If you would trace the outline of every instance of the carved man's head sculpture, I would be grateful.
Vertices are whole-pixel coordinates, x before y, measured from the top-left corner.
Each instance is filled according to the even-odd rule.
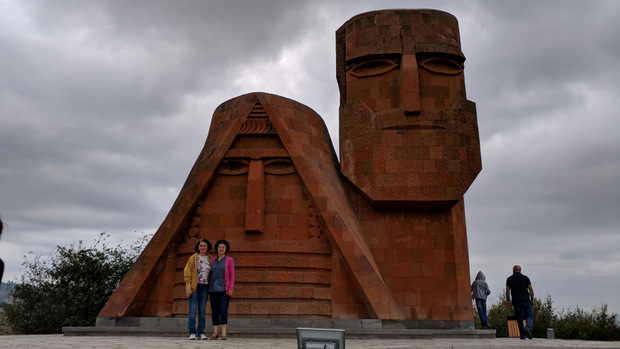
[[[465,58],[461,51],[457,19],[450,14],[435,10],[383,10],[357,15],[344,24],[337,32],[337,75],[341,95],[340,118],[340,151],[341,171],[375,206],[409,204],[425,206],[449,206],[461,198],[481,169],[481,163],[475,104],[466,99],[463,69]]]

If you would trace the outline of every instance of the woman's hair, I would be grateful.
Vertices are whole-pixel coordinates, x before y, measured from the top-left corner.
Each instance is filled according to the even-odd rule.
[[[200,239],[196,244],[194,249],[196,252],[200,252],[199,247],[199,246],[201,242],[205,242],[207,245],[207,252],[212,250],[212,244],[206,239]]]
[[[218,240],[215,244],[215,246],[214,246],[217,253],[218,246],[221,244],[224,244],[226,248],[226,255],[229,252],[230,248],[230,247],[229,243],[225,240],[221,239],[223,240]]]

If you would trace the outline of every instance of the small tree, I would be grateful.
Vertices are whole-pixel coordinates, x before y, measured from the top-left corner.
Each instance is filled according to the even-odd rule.
[[[58,246],[56,250],[45,258],[37,254],[32,261],[25,258],[23,265],[26,270],[21,276],[21,280],[10,293],[12,302],[4,306],[9,324],[16,333],[32,334],[43,333],[60,333],[63,326],[94,326],[98,313],[138,257],[149,237],[145,235],[129,246],[108,247],[107,235],[102,232],[92,246],[87,247],[80,241],[78,245]]]
[[[474,314],[474,328],[482,328],[480,314],[479,314],[475,300],[472,300],[472,307]]]
[[[595,308],[589,313],[578,307],[574,309],[562,310],[559,315],[555,325],[556,331],[556,337],[564,339],[575,339],[590,340],[613,341],[620,340],[620,326],[616,314],[608,315],[608,308],[607,304],[602,304],[600,308]]]
[[[536,301],[533,310],[533,326],[532,333],[533,337],[540,338],[546,338],[547,334],[547,328],[553,328],[556,318],[552,305],[553,303],[550,295],[547,295],[545,301],[535,298]]]
[[[489,324],[492,328],[496,330],[496,337],[508,337],[509,333],[508,332],[507,317],[513,315],[513,310],[506,308],[506,295],[505,290],[499,294],[499,298],[497,303],[494,302],[488,306],[488,310]]]
[[[553,311],[551,295],[547,295],[546,299],[542,303],[539,298],[535,298],[535,305],[533,308],[533,326],[532,333],[534,337],[542,338],[546,337],[546,329],[552,327],[555,320],[555,316]],[[499,303],[493,303],[489,308],[489,322],[492,328],[495,328],[497,337],[508,337],[508,329],[507,320],[509,316],[514,316],[514,309],[506,307],[506,293],[504,289],[499,296]]]

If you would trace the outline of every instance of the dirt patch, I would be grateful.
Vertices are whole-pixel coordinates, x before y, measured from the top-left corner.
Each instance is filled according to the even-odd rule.
[[[2,311],[0,309],[0,335],[12,335],[14,334],[11,329],[7,320],[6,314]]]

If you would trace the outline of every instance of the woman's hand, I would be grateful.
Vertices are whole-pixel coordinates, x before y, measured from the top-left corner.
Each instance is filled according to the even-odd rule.
[[[191,284],[187,283],[185,289],[186,297],[189,297],[191,294],[192,293],[191,288]]]
[[[228,290],[227,293],[229,296],[232,296],[233,292],[233,290]]]

